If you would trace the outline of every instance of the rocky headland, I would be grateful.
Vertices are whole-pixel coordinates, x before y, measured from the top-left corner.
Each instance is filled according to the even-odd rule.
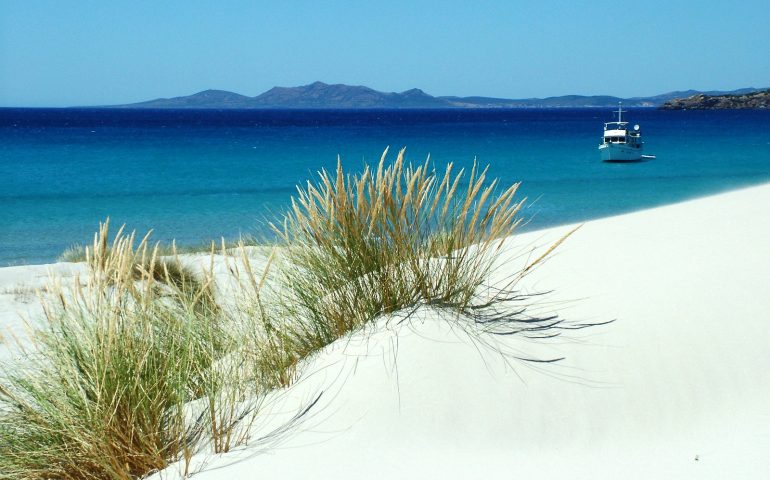
[[[725,109],[761,109],[770,108],[770,89],[750,93],[717,95],[697,94],[684,98],[677,98],[666,102],[658,108],[666,110],[686,110],[697,109],[702,110]]]

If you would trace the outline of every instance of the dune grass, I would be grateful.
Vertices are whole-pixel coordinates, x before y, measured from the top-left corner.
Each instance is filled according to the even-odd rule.
[[[79,244],[73,244],[62,252],[57,258],[57,262],[63,262],[80,263],[86,261],[86,246]]]
[[[28,360],[7,373],[0,386],[0,478],[130,479],[167,466],[170,461],[188,455],[202,436],[212,439],[217,450],[229,449],[235,418],[242,418],[237,405],[242,396],[238,372],[211,367],[238,347],[238,341],[215,303],[210,273],[199,279],[176,260],[159,260],[157,250],[149,248],[145,237],[134,249],[135,236],[118,233],[108,246],[108,224],[104,225],[87,255],[90,269],[87,286],[68,290],[58,286],[44,303],[46,319],[34,340],[36,350],[29,352]],[[196,400],[204,406],[191,413],[187,404]]]
[[[168,243],[164,243],[158,242],[153,245],[153,249],[156,249],[159,257],[172,257],[176,255],[208,253],[214,248],[220,250],[224,248],[228,250],[234,250],[238,249],[240,245],[255,246],[260,245],[269,246],[269,242],[261,241],[256,236],[244,235],[236,241],[226,241],[223,247],[221,241],[211,241],[188,245],[177,245],[175,241]],[[57,262],[83,263],[87,261],[87,256],[86,251],[88,247],[84,244],[73,244],[62,252],[57,258]]]
[[[280,241],[264,265],[256,269],[241,242],[238,257],[224,241],[220,251],[234,286],[224,302],[215,283],[213,246],[209,268],[198,274],[181,264],[176,249],[150,248],[147,236],[140,240],[119,230],[111,243],[107,221],[91,245],[70,255],[88,262],[88,284],[70,289],[55,284],[44,298],[45,316],[26,362],[12,368],[0,381],[0,479],[134,479],[181,459],[185,463],[204,444],[219,453],[246,439],[239,426],[259,411],[249,399],[293,384],[304,361],[324,347],[387,314],[427,305],[454,312],[479,327],[477,332],[547,336],[561,327],[559,319],[530,317],[518,303],[526,296],[515,290],[516,282],[544,257],[538,258],[503,286],[487,286],[505,239],[515,232],[522,202],[515,199],[517,184],[503,189],[475,164],[469,171],[455,171],[451,164],[438,173],[428,161],[418,165],[405,164],[403,149],[389,165],[386,150],[376,168],[365,168],[361,174],[347,174],[339,163],[335,172],[321,171],[316,182],[300,188],[283,220],[272,227]]]
[[[484,289],[506,238],[513,234],[520,222],[517,216],[524,200],[514,200],[518,184],[500,190],[497,180],[487,180],[487,171],[474,164],[470,171],[455,171],[450,163],[442,173],[433,170],[429,159],[420,165],[405,164],[403,149],[388,166],[386,149],[376,169],[365,168],[361,174],[347,174],[339,163],[334,173],[322,170],[316,183],[308,182],[298,193],[282,223],[272,226],[280,239],[281,253],[276,281],[281,327],[271,329],[270,342],[280,351],[283,362],[297,361],[367,324],[382,315],[423,305],[452,310],[494,333],[530,332],[559,326],[560,321],[554,317],[536,318],[524,315],[524,309],[506,310],[502,307],[525,298],[514,288],[519,275],[500,289]]]

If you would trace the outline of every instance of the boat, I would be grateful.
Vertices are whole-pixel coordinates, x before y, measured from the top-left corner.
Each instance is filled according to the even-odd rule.
[[[628,126],[628,122],[622,121],[622,106],[620,102],[616,113],[618,116],[617,121],[604,123],[604,133],[599,148],[601,159],[605,162],[632,162],[646,160],[654,158],[654,155],[643,155],[643,148],[644,144],[641,137],[641,131],[639,125],[634,125],[631,130]]]

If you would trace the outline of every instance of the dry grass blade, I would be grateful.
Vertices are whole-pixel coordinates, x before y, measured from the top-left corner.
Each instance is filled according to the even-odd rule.
[[[562,237],[553,244],[543,253],[537,258],[526,266],[523,271],[525,273],[529,271],[535,267],[540,264],[557,248],[582,226],[577,226]]]

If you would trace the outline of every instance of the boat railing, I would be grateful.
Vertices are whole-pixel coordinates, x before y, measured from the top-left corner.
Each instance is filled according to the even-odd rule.
[[[603,125],[605,125],[605,130],[609,129],[608,126],[613,125],[617,125],[624,128],[628,125],[629,122],[619,122],[613,121],[615,122],[607,122]],[[617,128],[620,129],[622,128]]]

